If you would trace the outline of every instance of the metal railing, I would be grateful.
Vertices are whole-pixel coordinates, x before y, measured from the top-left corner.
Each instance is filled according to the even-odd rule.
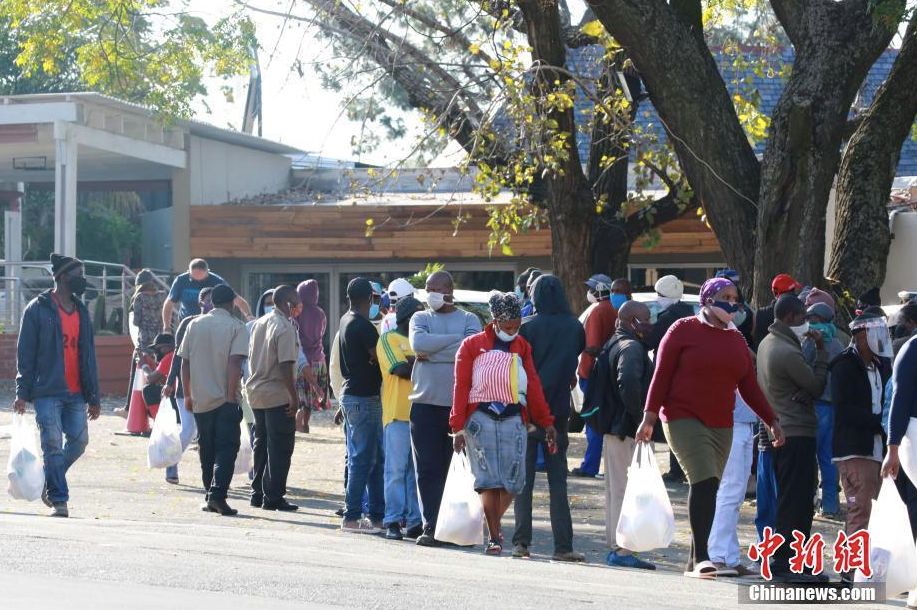
[[[92,318],[95,332],[100,335],[130,335],[129,317],[128,313],[136,284],[136,273],[124,265],[95,261],[84,261],[84,271],[88,286],[83,298]],[[10,261],[0,260],[0,269],[4,270],[0,278],[0,332],[18,332],[23,310],[29,302],[43,292],[53,287],[54,283],[50,263],[31,261]],[[154,282],[161,291],[168,292],[171,272],[153,270]]]

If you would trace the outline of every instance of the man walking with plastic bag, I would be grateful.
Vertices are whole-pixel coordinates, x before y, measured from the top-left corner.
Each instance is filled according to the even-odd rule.
[[[597,366],[608,367],[593,373],[583,409],[598,406],[597,416],[591,419],[593,429],[604,435],[606,540],[609,550],[606,560],[609,566],[656,570],[654,565],[637,557],[632,549],[624,548],[618,539],[616,533],[628,482],[628,469],[633,459],[636,446],[634,435],[643,416],[643,409],[653,373],[653,364],[649,359],[644,341],[648,339],[652,331],[649,308],[645,304],[635,301],[628,301],[622,305],[618,313],[615,333],[605,346],[597,361]]]
[[[229,286],[221,285],[213,289],[211,296],[213,310],[197,318],[189,325],[179,348],[178,355],[182,358],[181,375],[186,409],[194,415],[199,435],[199,454],[206,500],[200,509],[206,512],[215,512],[225,516],[235,515],[238,511],[229,507],[226,498],[240,445],[241,399],[241,366],[248,353],[248,335],[245,325],[230,314],[236,294]]]
[[[87,284],[81,260],[52,253],[51,259],[54,288],[41,294],[30,302],[24,312],[18,340],[15,413],[24,414],[28,402],[33,402],[40,432],[47,491],[42,496],[44,503],[53,509],[51,516],[68,517],[69,491],[65,474],[83,453],[88,443],[87,412],[89,419],[96,420],[100,414],[99,393],[92,323],[88,311],[79,298],[84,292]]]

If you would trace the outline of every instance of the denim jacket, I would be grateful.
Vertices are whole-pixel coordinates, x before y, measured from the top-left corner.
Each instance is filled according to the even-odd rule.
[[[62,325],[58,308],[49,290],[41,294],[30,302],[25,309],[18,338],[17,357],[16,396],[28,402],[33,402],[37,398],[67,395],[69,391],[65,380]],[[82,396],[89,405],[99,405],[99,390],[93,328],[87,308],[79,299],[74,298],[73,302],[80,316],[80,330],[78,344]]]

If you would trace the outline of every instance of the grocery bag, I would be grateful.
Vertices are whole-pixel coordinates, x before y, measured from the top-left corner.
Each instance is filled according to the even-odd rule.
[[[252,470],[253,466],[253,454],[249,429],[244,420],[240,424],[240,447],[236,459],[234,469],[234,475],[246,474]]]
[[[616,540],[618,545],[631,551],[641,552],[668,547],[673,538],[675,526],[673,510],[657,465],[652,447],[649,443],[637,443],[628,473],[621,513],[616,529]]]
[[[474,489],[474,479],[468,458],[463,451],[453,454],[437,519],[434,536],[436,540],[463,546],[471,546],[481,542],[482,536],[483,508],[478,494]]]
[[[854,577],[854,582],[886,583],[886,595],[890,599],[917,586],[917,548],[912,537],[907,508],[901,499],[894,481],[890,476],[883,481],[878,498],[873,501],[868,527],[869,537],[869,556],[872,575],[867,579],[858,569]]]
[[[148,444],[148,468],[163,468],[175,465],[181,461],[183,450],[180,435],[180,428],[178,407],[173,397],[162,398],[152,429]]]
[[[12,498],[29,501],[33,501],[41,497],[45,483],[45,477],[36,439],[36,433],[35,426],[22,415],[14,414],[11,427],[10,448],[8,463],[8,490]]]

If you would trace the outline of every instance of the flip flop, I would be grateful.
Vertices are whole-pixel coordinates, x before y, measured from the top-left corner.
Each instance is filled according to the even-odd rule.
[[[697,564],[692,571],[685,571],[684,574],[685,577],[700,579],[716,579],[718,570],[716,566],[711,561],[707,560]]]

